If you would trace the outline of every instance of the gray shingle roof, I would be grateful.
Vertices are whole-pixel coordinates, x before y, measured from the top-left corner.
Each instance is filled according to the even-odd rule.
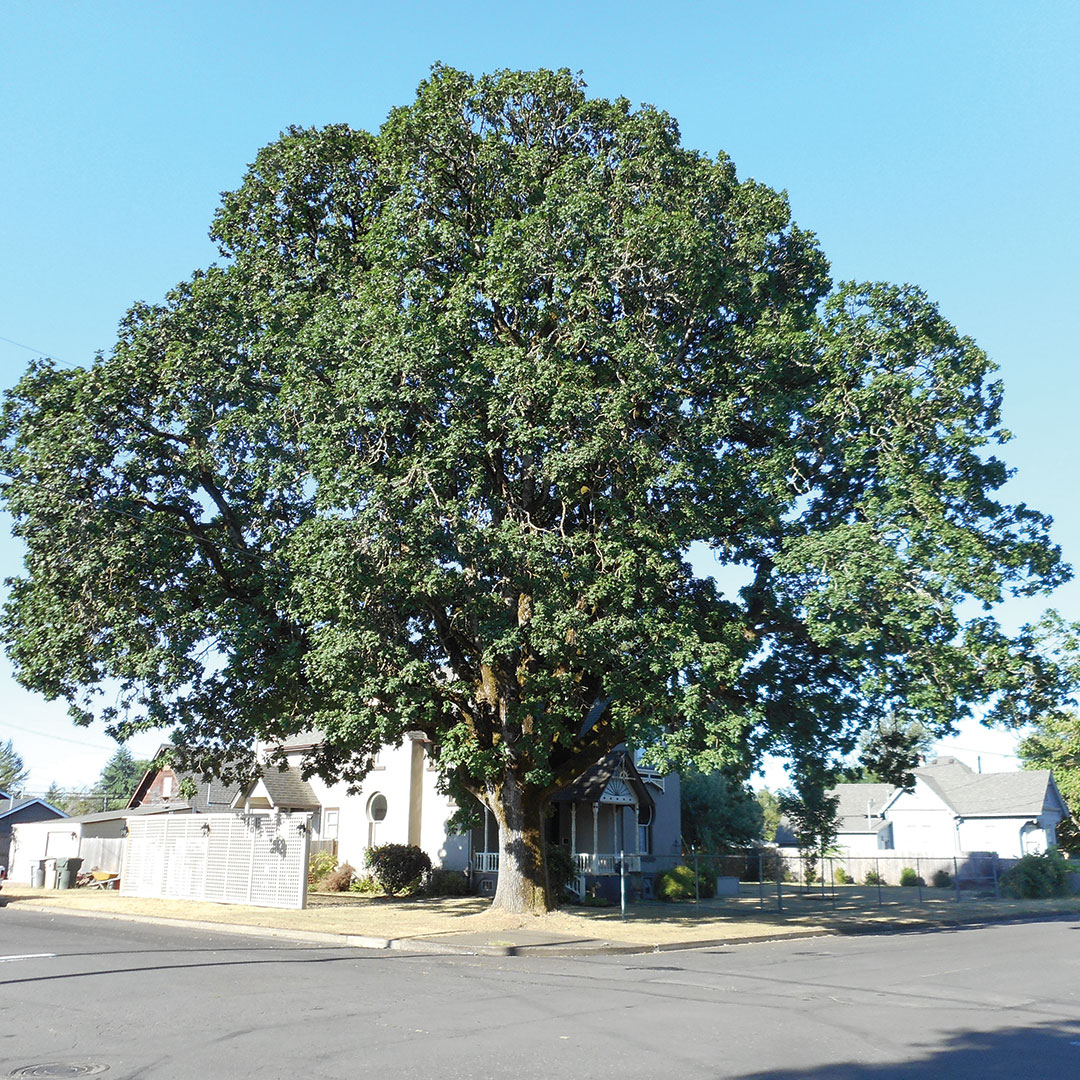
[[[837,785],[832,792],[839,797],[838,809],[839,821],[839,833],[877,833],[885,824],[881,816],[883,808],[891,799],[896,790],[893,785],[885,783],[849,783]]]
[[[260,781],[264,785],[272,806],[276,808],[295,810],[317,810],[321,805],[311,786],[303,779],[300,768],[290,767],[283,770],[271,766],[265,769],[259,779],[244,787],[238,789],[233,805],[242,806],[245,799]]]
[[[1027,770],[999,773],[976,773],[955,758],[945,757],[929,763],[915,770],[915,775],[921,779],[961,817],[1036,817],[1041,814],[1049,793],[1055,803],[1057,798],[1049,770]]]

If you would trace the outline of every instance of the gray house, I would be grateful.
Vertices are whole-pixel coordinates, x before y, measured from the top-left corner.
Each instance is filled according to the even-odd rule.
[[[676,773],[664,775],[655,770],[635,765],[630,752],[616,748],[552,798],[552,813],[548,820],[548,842],[566,847],[579,870],[571,887],[581,898],[588,892],[613,900],[619,895],[622,859],[633,892],[650,897],[656,875],[678,862],[681,851],[680,777]],[[494,892],[499,862],[497,825],[485,809],[483,826],[474,829],[471,840],[475,880],[480,893]]]

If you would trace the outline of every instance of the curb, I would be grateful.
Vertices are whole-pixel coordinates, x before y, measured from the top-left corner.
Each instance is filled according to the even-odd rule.
[[[333,945],[340,947],[447,955],[508,957],[545,956],[558,958],[662,953],[757,944],[822,937],[933,932],[955,929],[971,929],[1007,923],[1070,920],[1080,918],[1080,912],[1059,912],[1043,915],[1021,914],[947,922],[937,924],[896,922],[808,928],[761,935],[647,944],[599,942],[591,946],[573,946],[558,944],[491,945],[480,943],[457,943],[436,938],[388,938],[216,922],[54,907],[17,901],[18,909],[42,914],[104,919],[243,936],[268,938],[299,943]]]

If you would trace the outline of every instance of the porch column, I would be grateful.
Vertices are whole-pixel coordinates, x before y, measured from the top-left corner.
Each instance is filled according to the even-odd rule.
[[[634,852],[640,856],[642,852],[641,845],[640,810],[640,806],[635,806],[631,808],[632,810],[632,818],[634,825]]]
[[[577,817],[576,802],[571,802],[571,855],[576,858]]]
[[[490,811],[486,805],[484,807],[484,826],[483,847],[483,851],[485,855],[489,852],[489,825]]]
[[[599,804],[597,801],[592,804],[593,824],[593,861],[595,870],[595,860],[599,851],[598,838],[598,826]]]

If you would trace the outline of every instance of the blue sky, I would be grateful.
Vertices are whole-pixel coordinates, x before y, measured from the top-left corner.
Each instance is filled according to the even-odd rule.
[[[654,103],[679,119],[685,145],[731,155],[740,173],[788,191],[796,221],[817,233],[836,277],[919,283],[998,363],[1006,386],[1006,422],[1016,435],[1005,456],[1018,470],[1009,495],[1054,515],[1056,539],[1071,562],[1080,562],[1080,522],[1073,479],[1080,384],[1074,330],[1080,238],[1080,75],[1080,6],[1072,2],[718,3],[401,3],[393,9],[370,3],[128,2],[5,4],[0,45],[0,138],[0,385],[11,386],[37,350],[74,365],[110,347],[122,312],[137,299],[153,300],[216,255],[205,234],[221,191],[237,185],[247,162],[285,126],[341,122],[376,129],[392,106],[406,102],[436,59],[470,71],[563,66],[582,71],[592,93]],[[72,728],[62,706],[45,704],[20,690],[0,664],[0,741],[11,738],[31,769],[31,788],[92,782],[113,747],[102,733]],[[983,768],[1011,768],[1012,736],[971,727],[953,742],[983,756]],[[21,553],[0,522],[0,575],[18,573]],[[1080,587],[1071,583],[1049,600],[1069,618],[1080,619]],[[1042,602],[1007,609],[1008,623],[1032,617]],[[159,740],[148,735],[132,749],[147,754]]]

